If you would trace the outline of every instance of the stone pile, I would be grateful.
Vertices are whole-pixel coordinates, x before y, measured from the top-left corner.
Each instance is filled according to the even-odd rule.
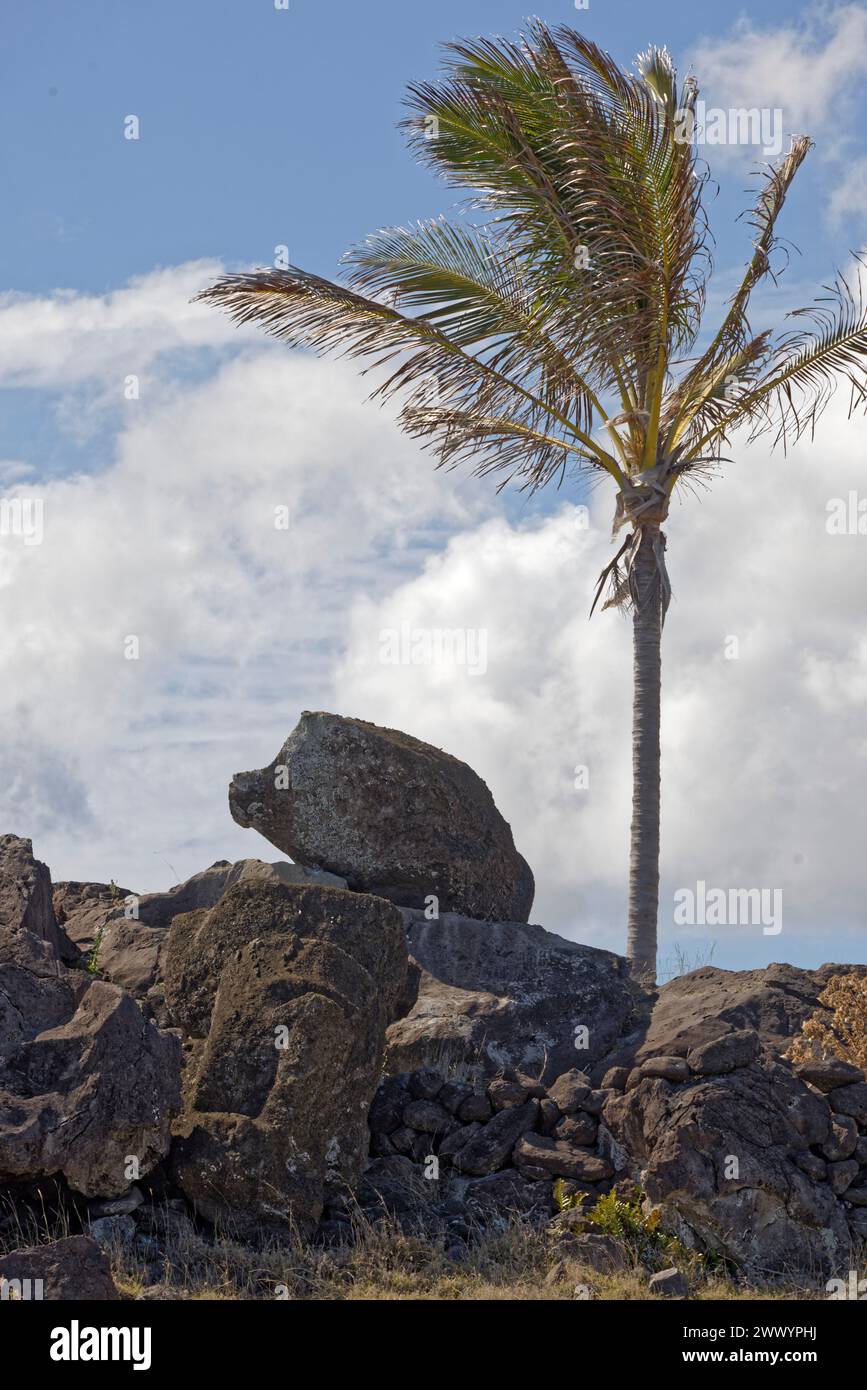
[[[440,1225],[460,1237],[511,1214],[547,1220],[564,1197],[585,1207],[624,1182],[646,1195],[647,1210],[657,1206],[667,1228],[688,1246],[720,1254],[753,1276],[783,1274],[795,1269],[834,1272],[867,1235],[867,1080],[861,1070],[837,1059],[793,1067],[766,1051],[756,1030],[740,1028],[679,1055],[654,1055],[633,1066],[608,1067],[597,1086],[586,1072],[572,1069],[547,1086],[525,1078],[495,1078],[483,1090],[426,1068],[384,1079],[370,1110],[371,1159],[360,1196],[368,1217],[387,1212],[410,1224]],[[328,1210],[324,1230],[335,1239],[352,1214],[341,1206]]]
[[[547,1086],[526,1078],[495,1078],[482,1088],[463,1081],[450,1080],[431,1066],[410,1073],[387,1077],[378,1088],[369,1116],[371,1159],[356,1197],[364,1213],[373,1219],[388,1212],[409,1225],[441,1225],[456,1239],[515,1214],[536,1220],[547,1219],[557,1210],[554,1185],[563,1197],[596,1197],[610,1190],[616,1169],[600,1143],[600,1116],[609,1091],[593,1087],[586,1073],[574,1068]],[[329,1208],[323,1230],[332,1238],[351,1222],[351,1204],[345,1201]]]

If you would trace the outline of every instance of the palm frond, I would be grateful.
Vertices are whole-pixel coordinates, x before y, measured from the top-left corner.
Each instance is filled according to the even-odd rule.
[[[196,297],[220,306],[239,324],[254,322],[292,346],[366,359],[365,371],[388,368],[389,373],[372,394],[385,400],[399,392],[408,393],[410,406],[421,407],[432,389],[438,404],[474,413],[480,418],[509,419],[522,428],[553,441],[544,446],[537,441],[535,464],[543,475],[542,448],[548,449],[548,462],[559,467],[565,450],[580,449],[581,456],[619,477],[617,460],[573,420],[562,414],[553,400],[538,397],[525,379],[515,380],[482,355],[473,355],[425,316],[405,316],[397,308],[296,268],[224,276]],[[448,448],[446,416],[434,410],[427,416],[431,442]],[[499,435],[488,436],[479,428],[478,447],[495,459]]]
[[[541,304],[527,283],[520,259],[495,228],[482,230],[437,219],[411,228],[390,228],[376,233],[344,257],[350,288],[371,297],[387,296],[393,305],[422,312],[426,323],[435,324],[456,345],[475,352],[502,373],[520,377],[539,399],[555,405],[558,411],[589,432],[595,418],[607,419],[597,392],[610,388],[610,381],[588,380],[582,360],[594,330],[590,321],[583,339],[577,342],[554,305]]]
[[[859,408],[867,408],[867,308],[862,271],[865,264],[857,257],[858,267],[851,282],[840,275],[813,306],[791,312],[790,318],[807,317],[813,326],[786,334],[776,342],[763,379],[720,413],[718,418],[693,445],[697,451],[716,439],[723,440],[741,423],[751,424],[751,440],[773,431],[774,445],[795,443],[808,428],[811,432],[842,380],[850,385],[849,415]]]
[[[505,225],[540,298],[572,305],[576,330],[593,321],[593,360],[597,372],[637,386],[621,392],[624,407],[644,406],[643,384],[656,372],[670,342],[691,342],[700,314],[704,279],[694,271],[705,241],[692,149],[675,138],[676,94],[671,70],[672,109],[658,101],[646,80],[622,75],[610,58],[579,35],[564,29],[555,35],[536,20],[526,47],[480,39],[451,46],[450,78],[438,84],[419,84],[409,90],[414,115],[406,124],[416,153],[455,186],[472,186],[476,204]],[[576,271],[575,252],[584,249],[590,265]]]
[[[588,450],[541,431],[516,419],[487,415],[477,410],[463,410],[407,403],[398,420],[407,434],[428,442],[435,440],[438,465],[453,468],[467,460],[472,460],[474,476],[483,477],[497,473],[503,475],[497,490],[516,479],[524,490],[535,491],[555,479],[559,482],[598,467],[598,462]]]
[[[720,369],[738,358],[751,343],[751,331],[748,316],[749,303],[754,289],[768,275],[774,276],[771,258],[777,244],[776,225],[790,188],[813,143],[808,137],[794,137],[789,151],[778,167],[770,166],[760,174],[763,182],[756,202],[746,219],[754,231],[753,254],[721,325],[706,350],[680,383],[669,404],[669,425],[675,437],[682,432],[691,418],[709,398],[703,394],[705,388],[713,395]]]

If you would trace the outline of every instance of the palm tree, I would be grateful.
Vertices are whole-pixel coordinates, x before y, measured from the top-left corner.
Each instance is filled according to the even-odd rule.
[[[716,467],[732,430],[746,424],[750,440],[769,430],[783,447],[814,424],[840,377],[850,381],[853,406],[866,400],[867,318],[859,290],[840,278],[814,307],[805,330],[754,333],[746,316],[751,294],[772,270],[777,216],[812,142],[796,137],[778,167],[767,166],[750,220],[755,233],[750,261],[718,331],[709,339],[700,329],[711,265],[703,200],[708,176],[699,162],[691,130],[697,87],[689,78],[681,90],[668,52],[651,48],[628,74],[578,32],[533,21],[519,43],[481,39],[449,44],[441,81],[408,88],[408,141],[421,160],[470,197],[478,222],[436,220],[377,232],[343,258],[343,284],[294,268],[225,276],[199,296],[224,308],[239,323],[256,322],[289,344],[361,358],[382,373],[372,399],[401,394],[400,426],[435,450],[439,467],[469,460],[476,475],[516,481],[529,491],[602,472],[616,485],[615,534],[625,532],[592,600],[631,611],[634,643],[633,788],[627,950],[636,977],[654,979],[659,886],[661,635],[670,596],[663,528],[674,492]]]

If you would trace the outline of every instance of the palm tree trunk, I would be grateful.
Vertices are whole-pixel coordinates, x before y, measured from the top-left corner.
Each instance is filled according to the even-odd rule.
[[[632,568],[634,689],[633,694],[633,805],[630,851],[627,954],[635,977],[645,983],[655,983],[656,971],[660,836],[660,741],[662,585],[653,542],[661,535],[655,527],[645,527]]]

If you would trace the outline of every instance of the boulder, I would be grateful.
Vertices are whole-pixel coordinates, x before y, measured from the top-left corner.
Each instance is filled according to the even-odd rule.
[[[491,1103],[487,1096],[476,1094],[471,1094],[459,1103],[457,1114],[460,1120],[465,1123],[477,1122],[484,1123],[488,1121],[493,1113]]]
[[[487,1088],[487,1093],[495,1112],[517,1105],[523,1104],[529,1099],[533,1098],[527,1086],[523,1083],[502,1077],[491,1082]]]
[[[835,1112],[852,1117],[861,1127],[867,1127],[867,1082],[861,1081],[833,1089],[828,1094],[828,1100]]]
[[[725,1034],[720,1037],[690,1049],[687,1055],[687,1062],[692,1071],[704,1076],[726,1074],[753,1061],[760,1051],[760,1041],[758,1033],[753,1029],[741,1029]]]
[[[535,925],[501,922],[484,923],[447,913],[436,922],[410,910],[406,912],[408,951],[421,968],[417,1002],[412,1010],[389,1030],[387,1067],[391,1073],[406,1072],[431,1060],[446,1068],[459,1063],[470,1067],[480,1076],[529,1076],[547,1083],[577,1063],[587,1067],[609,1051],[635,1006],[636,995],[624,958],[556,936]],[[587,1049],[576,1051],[576,1030],[586,1028]]]
[[[632,1262],[628,1252],[621,1242],[611,1235],[603,1233],[585,1232],[574,1237],[569,1246],[569,1255],[585,1266],[600,1274],[609,1274],[627,1269]]]
[[[685,1298],[689,1296],[689,1287],[685,1276],[674,1266],[652,1274],[648,1282],[649,1293],[666,1297]]]
[[[131,890],[113,884],[85,881],[61,881],[54,883],[52,893],[53,905],[57,920],[81,955],[90,951],[96,938],[104,933],[106,922],[122,915],[127,900],[135,897]]]
[[[598,1130],[598,1121],[591,1115],[580,1112],[572,1116],[565,1116],[556,1123],[551,1131],[554,1138],[579,1147],[593,1146],[596,1142]]]
[[[11,834],[0,835],[0,941],[10,933],[25,932],[48,945],[55,956],[68,963],[77,959],[78,951],[58,922],[53,908],[51,877],[47,866],[33,857],[31,841]]]
[[[368,1148],[367,1114],[380,1077],[386,1026],[394,1019],[406,994],[408,964],[401,911],[383,899],[326,887],[292,885],[266,880],[234,884],[213,908],[174,917],[170,930],[165,973],[166,1005],[189,1042],[184,1114],[176,1126],[171,1167],[178,1185],[209,1221],[230,1219],[234,1229],[250,1233],[294,1223],[302,1233],[314,1229],[329,1193],[358,1182]]]
[[[540,1100],[539,1133],[550,1134],[561,1119],[561,1113],[556,1103],[547,1097]]]
[[[661,1078],[673,1084],[680,1084],[690,1079],[691,1075],[689,1064],[683,1057],[662,1055],[647,1058],[631,1071],[627,1084],[627,1091],[635,1087],[643,1078]]]
[[[515,1217],[549,1217],[554,1210],[553,1187],[550,1182],[528,1181],[513,1169],[505,1169],[473,1180],[467,1186],[465,1196],[468,1208],[485,1222],[492,1214],[506,1221]]]
[[[465,1145],[453,1155],[454,1166],[462,1173],[475,1176],[483,1176],[504,1167],[517,1140],[527,1131],[533,1128],[538,1116],[538,1102],[531,1100],[520,1106],[508,1108],[499,1112]]]
[[[408,1079],[408,1087],[411,1093],[415,1098],[423,1100],[433,1100],[438,1096],[444,1085],[444,1078],[434,1068],[426,1067],[414,1072]]]
[[[388,1158],[376,1159],[369,1163],[357,1186],[357,1197],[360,1204],[369,1207],[379,1207],[392,1214],[406,1213],[416,1215],[422,1202],[426,1199],[425,1181],[419,1168],[406,1157],[397,1155]]]
[[[865,1081],[864,1071],[841,1058],[832,1057],[823,1059],[813,1059],[795,1065],[795,1071],[802,1079],[825,1093],[846,1085]]]
[[[54,885],[54,906],[66,932],[81,952],[96,952],[91,964],[99,976],[126,989],[151,1012],[146,1003],[149,995],[162,981],[168,929],[178,914],[213,907],[235,883],[266,881],[293,883],[314,883],[345,888],[345,881],[334,875],[284,862],[268,863],[254,858],[235,862],[219,861],[169,890],[139,895],[113,885],[69,881]]]
[[[47,1177],[61,1172],[76,1191],[93,1198],[126,1193],[133,1178],[144,1175],[168,1152],[171,1120],[180,1108],[180,1047],[176,1036],[156,1030],[144,1017],[130,996],[114,985],[95,980],[87,986],[65,1021],[21,1041],[0,1066],[0,1180]]]
[[[474,1094],[473,1089],[468,1083],[458,1082],[446,1082],[438,1093],[437,1098],[442,1105],[452,1114],[457,1116],[463,1103],[471,1098]]]
[[[530,868],[515,848],[509,826],[498,811],[487,785],[465,763],[404,733],[334,714],[305,712],[269,767],[234,775],[229,792],[230,811],[238,825],[253,828],[298,863],[325,869],[344,877],[352,889],[385,897],[404,906],[424,907],[431,894],[438,899],[439,911],[461,913],[473,918],[527,922],[535,888]]]
[[[795,1162],[792,1154],[826,1142],[831,1127],[828,1103],[770,1056],[764,1055],[728,1074],[696,1079],[675,1089],[663,1079],[646,1078],[625,1094],[615,1094],[605,1105],[602,1119],[620,1154],[627,1155],[634,1175],[653,1204],[661,1206],[667,1225],[687,1242],[723,1254],[756,1277],[820,1269],[832,1272],[849,1248],[845,1214],[828,1183],[816,1184]]]
[[[819,1005],[819,997],[834,974],[863,972],[867,967],[826,964],[813,972],[785,964],[774,964],[759,970],[733,971],[707,966],[673,979],[659,989],[651,1014],[640,1019],[639,1026],[620,1040],[606,1061],[610,1067],[633,1066],[650,1057],[659,1055],[684,1056],[735,1031],[754,1030],[761,1044],[776,1054],[783,1053]]]
[[[180,1105],[180,1050],[178,1039],[153,1027],[123,990],[62,964],[65,934],[57,929],[48,870],[32,858],[29,842],[5,836],[0,855],[0,898],[4,915],[0,925],[0,1180],[33,1180],[62,1174],[73,1189],[88,1197],[117,1196],[127,1191],[135,1177],[145,1175],[168,1150],[171,1119]]]
[[[552,1137],[534,1134],[523,1136],[515,1146],[514,1161],[519,1170],[523,1168],[539,1169],[553,1177],[572,1179],[580,1182],[595,1183],[611,1178],[614,1174],[614,1169],[609,1159]]]
[[[291,885],[317,884],[328,887],[345,888],[347,882],[338,876],[321,870],[283,861],[271,863],[254,858],[247,858],[236,862],[220,861],[163,893],[143,894],[139,901],[139,918],[146,926],[168,928],[178,914],[215,906],[229,889],[239,883],[271,882],[275,881]]]
[[[630,1068],[625,1066],[615,1066],[608,1069],[602,1076],[601,1085],[603,1089],[620,1090],[625,1090],[630,1072]]]
[[[388,1077],[383,1079],[374,1097],[369,1113],[369,1123],[371,1131],[389,1134],[403,1126],[403,1110],[414,1098],[407,1085],[405,1077]]]
[[[851,1159],[844,1161],[829,1163],[827,1167],[827,1179],[835,1195],[842,1196],[858,1176],[859,1168],[857,1161]]]
[[[830,1162],[837,1162],[849,1159],[855,1152],[858,1140],[858,1132],[855,1120],[848,1116],[832,1113],[828,1135],[820,1145],[822,1155]]]
[[[438,1134],[447,1135],[460,1127],[460,1123],[442,1106],[433,1101],[425,1100],[414,1100],[404,1108],[403,1121],[406,1126],[417,1131],[434,1135]]]
[[[101,1248],[111,1250],[116,1247],[130,1247],[136,1235],[136,1226],[131,1216],[126,1214],[95,1218],[88,1221],[88,1232]]]
[[[440,1159],[450,1158],[461,1149],[479,1136],[482,1132],[484,1126],[476,1121],[453,1129],[439,1145],[437,1152]]]
[[[111,1274],[109,1259],[93,1239],[79,1235],[34,1247],[25,1248],[0,1257],[0,1298],[19,1297],[24,1301],[39,1298],[49,1301],[115,1301],[119,1296]]]
[[[793,1161],[799,1169],[816,1182],[826,1181],[828,1176],[828,1164],[824,1159],[808,1150],[795,1150],[792,1154]]]
[[[548,1097],[556,1103],[562,1115],[570,1115],[577,1111],[579,1107],[589,1096],[592,1090],[588,1077],[583,1071],[573,1068],[559,1076],[548,1088]]]

